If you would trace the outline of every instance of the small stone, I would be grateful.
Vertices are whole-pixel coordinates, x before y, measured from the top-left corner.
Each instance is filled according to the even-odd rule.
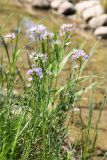
[[[98,4],[99,4],[99,1],[97,0],[93,0],[95,1],[91,0],[89,1],[85,1],[77,3],[75,6],[76,11],[80,14],[82,14],[82,12],[88,8],[89,8]]]
[[[95,31],[94,33],[95,35],[96,36],[100,38],[107,39],[107,26],[100,26],[102,27],[98,27]]]
[[[55,0],[50,3],[51,8],[52,8],[56,10],[59,8],[61,4],[65,2],[65,0]],[[66,1],[67,1],[68,0],[66,0]]]
[[[85,10],[82,15],[83,19],[87,21],[93,17],[99,16],[103,14],[104,12],[104,10],[102,6],[100,5],[96,5],[92,7]]]
[[[37,9],[35,8],[48,9],[50,8],[50,4],[49,4],[48,0],[35,0],[32,4],[32,8]]]
[[[68,2],[65,2],[61,4],[58,10],[58,13],[61,14],[65,15],[66,16],[70,15],[75,13],[74,5],[72,3]]]
[[[107,14],[103,14],[103,15],[93,18],[89,21],[89,27],[93,29],[94,29],[100,26],[107,25]]]

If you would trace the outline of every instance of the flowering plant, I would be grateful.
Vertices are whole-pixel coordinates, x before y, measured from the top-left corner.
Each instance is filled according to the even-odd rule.
[[[17,44],[19,36],[19,32],[15,37],[14,33],[6,35],[3,37],[1,36],[2,41],[7,55],[8,63],[6,69],[2,64],[0,67],[0,72],[1,76],[0,81],[0,85],[1,89],[7,86],[5,96],[0,103],[2,107],[0,107],[0,129],[1,133],[0,140],[0,158],[2,157],[3,160],[9,159],[10,160],[16,159],[27,160],[31,160],[35,159],[39,160],[53,160],[57,159],[60,160],[64,159],[65,160],[70,159],[75,157],[72,153],[72,148],[70,144],[69,149],[65,149],[65,145],[67,137],[68,126],[65,126],[64,123],[68,113],[71,109],[74,112],[80,112],[81,109],[75,108],[75,102],[83,93],[83,92],[88,90],[91,86],[80,88],[79,83],[83,78],[84,82],[87,78],[81,77],[83,71],[91,55],[87,55],[82,49],[69,49],[71,43],[71,39],[72,33],[74,29],[73,25],[69,24],[63,24],[60,28],[58,32],[53,33],[48,31],[48,29],[43,25],[36,25],[30,28],[26,32],[27,36],[32,46],[30,50],[28,50],[28,57],[29,67],[26,72],[26,77],[23,77],[20,71],[17,66],[18,58],[23,49],[18,49]],[[20,78],[23,85],[23,89],[21,93],[18,93],[18,97],[14,93],[14,88]],[[66,77],[62,77],[63,82],[59,81],[60,76],[65,66],[70,61],[70,66],[69,73]],[[11,47],[7,45],[8,40],[11,40]],[[13,38],[16,43],[13,48]],[[68,49],[70,50],[68,53]]]

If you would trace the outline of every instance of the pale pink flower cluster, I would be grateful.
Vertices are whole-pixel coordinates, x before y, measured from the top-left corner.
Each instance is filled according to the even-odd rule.
[[[89,57],[83,50],[79,49],[73,49],[72,54],[72,59],[75,60],[79,60],[80,59],[85,60]]]
[[[32,32],[39,34],[38,35],[46,31],[46,27],[42,25],[36,25],[32,27],[28,30],[29,33],[33,33]]]
[[[50,39],[50,40],[53,39],[54,35],[52,32],[48,32],[46,27],[43,25],[36,25],[32,27],[27,31],[27,33],[29,37],[35,39],[33,38],[41,40]]]
[[[60,28],[59,36],[60,35],[61,36],[69,34],[73,29],[74,31],[74,28],[72,24],[63,24]]]
[[[10,33],[12,34],[6,34],[4,37],[5,41],[16,39],[14,38],[16,37],[14,33]]]
[[[48,56],[47,54],[40,53],[36,54],[33,52],[32,52],[29,57],[32,59],[33,57],[36,62],[38,59],[41,59],[43,63],[47,62]]]

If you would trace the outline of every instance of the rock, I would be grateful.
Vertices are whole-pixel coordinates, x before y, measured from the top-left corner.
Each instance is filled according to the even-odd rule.
[[[102,38],[107,39],[107,26],[100,26],[102,27],[98,27],[95,31],[94,33],[95,35],[96,36],[100,38]]]
[[[80,14],[82,14],[82,12],[86,9],[98,4],[99,4],[99,1],[97,0],[93,0],[95,1],[92,0],[90,1],[85,1],[77,3],[75,6],[76,11]]]
[[[54,2],[53,0],[50,4],[51,8],[55,9],[56,11],[60,6],[61,4],[65,2],[65,0],[54,0]],[[66,0],[67,1],[69,0]]]
[[[49,4],[48,0],[35,0],[32,4],[32,8],[34,9],[38,8],[45,9],[49,9],[50,7],[50,2]]]
[[[68,2],[65,2],[61,4],[58,10],[58,13],[61,14],[66,15],[67,16],[75,13],[74,5],[72,3]]]
[[[90,26],[93,30],[94,29],[100,26],[107,25],[107,14],[105,14],[100,16],[99,16],[91,19],[89,22],[89,28]]]
[[[102,6],[100,5],[97,5],[93,6],[85,10],[82,15],[83,19],[85,19],[87,22],[90,18],[102,15],[104,12],[104,10]]]

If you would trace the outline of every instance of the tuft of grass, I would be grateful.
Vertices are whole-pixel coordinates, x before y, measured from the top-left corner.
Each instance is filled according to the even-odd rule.
[[[27,35],[30,39],[26,42],[30,49],[27,50],[28,56],[27,55],[29,70],[28,69],[29,76],[26,70],[24,74],[27,76],[24,76],[17,65],[23,52],[25,53],[25,45],[21,48],[17,45],[20,40],[20,27],[18,26],[18,31],[16,35],[15,39],[13,39],[11,34],[5,36],[3,35],[0,36],[2,42],[0,60],[0,88],[2,92],[0,93],[1,97],[0,101],[0,159],[4,160],[8,159],[11,160],[15,159],[26,160],[31,160],[35,159],[40,160],[70,160],[76,157],[74,149],[76,149],[77,144],[74,144],[75,147],[72,149],[72,145],[67,143],[67,138],[68,126],[65,126],[64,123],[70,110],[74,110],[76,101],[86,92],[95,87],[95,83],[90,83],[86,88],[82,87],[81,83],[90,80],[90,75],[82,76],[85,67],[88,63],[89,59],[87,55],[83,50],[79,49],[68,48],[68,46],[72,32],[74,32],[73,28],[71,24],[66,24],[61,26],[59,30],[55,30],[54,33],[49,32],[45,26],[41,25],[37,25],[29,30],[27,30]],[[89,140],[89,136],[91,125],[91,121],[93,109],[93,102],[91,97],[90,103],[89,120],[86,137],[86,143],[82,146],[81,144],[82,154],[78,156],[85,160],[89,157],[88,150]],[[71,65],[69,73],[66,78],[66,82],[62,84],[58,84],[58,79],[65,66],[70,59]],[[93,157],[93,154],[95,147],[99,120],[102,112],[102,106],[99,116],[98,121],[96,125],[95,131],[94,142],[92,146],[91,154]],[[16,94],[14,93],[15,87],[19,81],[21,87],[21,91]],[[89,57],[91,57],[95,48],[95,46],[90,52]],[[7,59],[7,64],[4,64],[4,54]],[[77,149],[76,153],[78,153]]]

